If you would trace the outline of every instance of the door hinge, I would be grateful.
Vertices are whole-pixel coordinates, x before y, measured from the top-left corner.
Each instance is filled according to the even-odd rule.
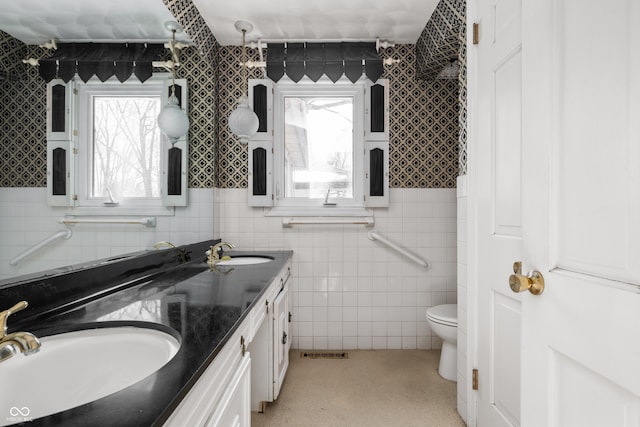
[[[78,154],[78,150],[77,148],[73,148],[73,154],[76,155]]]
[[[268,300],[265,300],[266,312],[268,316],[269,313],[269,304]]]
[[[78,131],[77,130],[73,130],[73,136],[78,136]]]
[[[292,314],[290,311],[288,314],[288,322],[291,323],[292,319]]]
[[[472,372],[472,390],[478,390],[478,369],[473,369]]]
[[[478,45],[479,43],[479,23],[473,23],[473,43],[474,45]]]
[[[241,343],[241,351],[242,357],[244,357],[246,352],[246,347],[245,340],[244,336],[241,336],[240,345]]]
[[[74,201],[77,201],[78,200],[78,196],[74,194],[72,197],[73,202]]]

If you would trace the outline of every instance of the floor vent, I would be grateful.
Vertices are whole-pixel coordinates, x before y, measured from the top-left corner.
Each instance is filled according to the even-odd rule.
[[[348,359],[348,352],[301,352],[300,355],[301,358],[316,359]]]

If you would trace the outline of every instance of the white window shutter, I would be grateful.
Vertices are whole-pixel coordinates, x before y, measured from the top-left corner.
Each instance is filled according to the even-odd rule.
[[[162,142],[163,149],[162,162],[162,197],[164,206],[187,206],[188,202],[188,175],[189,171],[188,160],[189,156],[188,149],[188,132],[183,137],[179,138],[175,144],[171,144],[167,137],[163,135]],[[186,79],[176,79],[175,82],[176,97],[178,97],[181,108],[188,115],[188,87]],[[172,81],[168,78],[163,94],[162,105],[165,105],[171,92]]]
[[[251,140],[248,144],[248,164],[249,168],[248,181],[248,205],[254,207],[266,207],[273,206],[274,202],[273,189],[273,141],[257,141]]]
[[[385,141],[365,141],[365,169],[364,190],[365,198],[364,203],[365,207],[389,207],[389,144]]]
[[[365,89],[365,140],[370,141],[389,141],[389,79],[379,79],[375,82],[367,81]]]
[[[273,94],[274,83],[269,79],[249,79],[248,86],[249,103],[259,119],[259,130],[250,140],[248,146],[248,205],[255,207],[269,207],[274,205],[273,186]]]
[[[365,156],[364,203],[365,207],[389,207],[389,79],[379,79],[375,82],[367,81],[365,89]]]
[[[66,83],[60,79],[52,79],[47,85],[46,122],[46,136],[48,141],[58,140],[69,141],[72,139],[73,131],[73,122],[71,114],[71,107],[74,85],[73,80]]]
[[[248,88],[249,104],[252,108],[258,117],[260,122],[258,132],[252,138],[252,140],[273,140],[273,88],[274,83],[269,79],[249,79],[248,84]]]
[[[72,206],[74,186],[73,181],[74,161],[72,141],[74,137],[74,121],[71,114],[74,92],[74,82],[70,81],[66,83],[60,79],[53,79],[46,86],[46,109],[47,165],[46,169],[47,187],[47,204],[51,206]]]
[[[47,186],[47,204],[50,206],[72,206],[72,178],[71,174],[72,150],[70,141],[47,140],[47,166],[46,170]]]

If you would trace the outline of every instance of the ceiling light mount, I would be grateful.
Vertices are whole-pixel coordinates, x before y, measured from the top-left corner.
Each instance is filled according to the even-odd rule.
[[[175,21],[168,21],[164,23],[164,28],[173,33],[181,33],[183,30],[182,26],[177,22]]]
[[[234,23],[235,28],[238,32],[251,33],[254,27],[250,22],[242,20],[239,20]]]

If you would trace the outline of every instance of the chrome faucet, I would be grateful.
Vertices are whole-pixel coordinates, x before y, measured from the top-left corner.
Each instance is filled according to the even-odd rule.
[[[25,309],[29,304],[25,301],[21,301],[7,310],[0,312],[0,362],[8,359],[20,352],[25,355],[29,355],[38,352],[41,346],[39,339],[29,332],[15,332],[7,335],[7,320],[10,315],[18,311]]]
[[[222,251],[222,247],[225,246],[230,249],[234,249],[236,247],[230,243],[226,242],[220,242],[215,245],[210,247],[208,254],[208,261],[207,261],[209,265],[214,265],[221,260],[220,256]]]

